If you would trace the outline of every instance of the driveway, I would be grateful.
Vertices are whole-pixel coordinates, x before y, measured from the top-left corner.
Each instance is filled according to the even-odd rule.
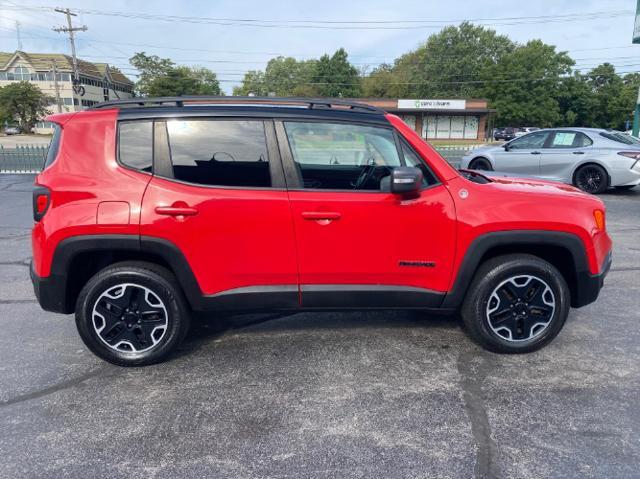
[[[86,350],[75,331],[73,317],[43,312],[35,302],[28,276],[32,176],[0,176],[0,477],[85,478],[138,477],[264,477],[289,478],[504,477],[533,478],[556,477],[637,477],[640,458],[640,190],[602,195],[608,207],[608,226],[615,243],[614,264],[598,303],[573,311],[560,337],[540,352],[518,356],[503,356],[485,352],[470,342],[454,320],[404,312],[330,313],[197,318],[196,327],[177,355],[164,364],[135,369],[119,368],[102,362]]]

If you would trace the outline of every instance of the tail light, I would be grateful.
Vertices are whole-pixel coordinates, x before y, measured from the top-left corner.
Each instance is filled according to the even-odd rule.
[[[48,210],[50,206],[51,200],[51,194],[49,189],[43,186],[35,185],[33,192],[33,217],[36,222],[40,221],[44,216]]]
[[[623,151],[616,153],[619,155],[630,158],[636,160],[636,161],[632,166],[632,168],[636,166],[640,160],[640,151]]]

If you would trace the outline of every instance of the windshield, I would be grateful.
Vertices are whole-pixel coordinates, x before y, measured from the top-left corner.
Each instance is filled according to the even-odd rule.
[[[605,132],[601,132],[599,135],[610,140],[629,145],[640,145],[640,140],[632,136],[622,132],[618,131],[609,131]]]

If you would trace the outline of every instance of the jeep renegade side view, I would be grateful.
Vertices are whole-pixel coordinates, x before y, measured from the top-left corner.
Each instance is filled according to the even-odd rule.
[[[81,112],[52,115],[47,119],[57,125],[43,172],[37,176],[33,195],[32,282],[43,309],[68,314],[74,312],[80,336],[91,351],[106,360],[119,365],[143,365],[163,360],[187,334],[191,312],[302,311],[361,309],[410,309],[459,313],[470,336],[485,348],[501,353],[525,353],[546,345],[560,332],[571,308],[595,301],[611,263],[611,241],[606,231],[604,204],[597,198],[563,184],[512,178],[495,178],[454,169],[398,117],[369,106],[337,100],[181,97],[127,100],[102,104]]]

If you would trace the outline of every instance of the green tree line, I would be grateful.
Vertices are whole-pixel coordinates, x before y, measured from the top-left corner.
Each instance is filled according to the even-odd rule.
[[[417,48],[402,55],[391,64],[383,64],[370,71],[359,70],[350,62],[344,49],[315,60],[299,60],[289,57],[271,58],[265,69],[247,72],[239,86],[234,89],[234,94],[247,95],[358,97],[425,98],[485,98],[497,112],[497,123],[502,125],[525,126],[585,126],[624,129],[626,120],[631,118],[640,84],[640,73],[619,75],[612,64],[604,63],[588,71],[575,68],[575,62],[567,53],[536,39],[521,45],[491,29],[464,22],[458,26],[450,26],[431,36]]]

